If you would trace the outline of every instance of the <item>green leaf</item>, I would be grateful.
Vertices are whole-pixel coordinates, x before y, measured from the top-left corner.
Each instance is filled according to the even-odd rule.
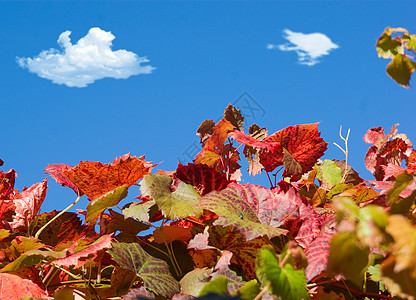
[[[382,273],[381,272],[380,264],[376,264],[376,265],[368,267],[367,271],[370,275],[371,280],[377,282],[381,280]]]
[[[141,185],[140,190],[142,195],[151,197],[155,202],[165,217],[172,220],[180,218],[185,218],[191,216],[198,216],[202,214],[202,209],[195,208],[200,196],[196,190],[190,185],[183,182],[180,182],[176,190],[172,193],[171,189],[172,179],[167,175],[147,174],[139,185]]]
[[[92,223],[96,221],[100,214],[108,208],[116,206],[119,202],[127,196],[128,192],[128,185],[122,185],[90,202],[87,207],[87,211],[86,222],[90,222]]]
[[[416,190],[414,191],[413,191],[411,195],[398,201],[398,202],[392,204],[389,212],[391,213],[389,214],[401,214],[406,216],[409,212],[409,211],[415,202],[416,196]]]
[[[132,203],[126,208],[122,209],[123,214],[126,219],[130,217],[134,218],[142,222],[149,222],[150,218],[149,215],[149,211],[152,206],[155,205],[155,201],[146,201],[148,202],[140,203]]]
[[[395,179],[394,187],[387,191],[387,195],[386,195],[388,203],[391,205],[398,202],[398,198],[401,193],[408,185],[412,183],[413,179],[413,175],[407,173],[407,171],[404,171],[404,172],[397,175]]]
[[[145,252],[139,244],[135,243],[112,243],[112,249],[107,252],[112,256],[113,260],[123,268],[135,272],[135,274],[143,280],[143,286],[165,297],[172,297],[174,294],[179,292],[180,285],[178,281],[170,274],[168,264],[163,260],[154,257]]]
[[[406,47],[409,50],[416,50],[416,35],[413,35],[403,34],[402,39],[402,41],[406,41],[407,42]]]
[[[330,252],[328,264],[328,270],[333,273],[338,274],[342,274],[347,278],[359,286],[361,286],[363,275],[368,263],[368,256],[370,252],[368,247],[359,245],[359,242],[355,233],[351,232],[342,232],[334,235],[331,240],[330,248]]]
[[[375,205],[367,205],[359,210],[359,222],[357,226],[356,232],[357,236],[361,243],[366,245],[370,247],[377,247],[382,248],[387,244],[386,240],[385,229],[389,222],[387,214],[382,207]]]
[[[306,286],[306,278],[303,270],[294,270],[293,266],[287,263],[282,269],[273,249],[269,246],[265,246],[260,250],[256,260],[256,274],[263,287],[267,285],[270,281],[271,291],[273,294],[282,298],[282,299],[289,300],[309,299],[309,295]]]
[[[334,161],[330,160],[325,160],[322,165],[321,168],[324,183],[326,182],[328,187],[331,188],[335,186],[341,182],[342,178],[342,172],[341,168],[336,165]]]
[[[389,76],[393,79],[399,84],[404,87],[410,87],[409,83],[411,76],[413,72],[416,68],[416,63],[415,63],[408,59],[406,55],[402,54],[397,54],[391,62],[387,66],[387,72]]]
[[[404,49],[401,42],[397,40],[392,38],[390,34],[386,34],[388,33],[386,32],[382,34],[382,35],[378,40],[376,45],[376,49],[379,57],[387,58],[391,58],[393,59],[398,53],[402,54],[404,53]]]
[[[0,240],[1,240],[9,236],[10,236],[10,231],[5,229],[0,229]]]
[[[260,286],[256,279],[254,279],[248,282],[238,290],[235,294],[239,295],[241,299],[242,300],[251,300],[255,298],[260,292],[261,291]]]
[[[224,276],[219,276],[217,277],[206,284],[205,285],[202,289],[199,295],[199,297],[203,297],[204,296],[212,293],[220,295],[229,295],[227,287],[228,282],[228,278]]]
[[[19,270],[23,267],[29,267],[37,265],[45,259],[45,257],[41,255],[28,255],[22,254],[20,257],[14,260],[0,270],[0,273],[15,271]]]
[[[212,272],[212,268],[197,268],[189,272],[180,280],[181,292],[183,294],[191,295],[195,297],[198,297],[202,289],[208,281],[210,276]]]

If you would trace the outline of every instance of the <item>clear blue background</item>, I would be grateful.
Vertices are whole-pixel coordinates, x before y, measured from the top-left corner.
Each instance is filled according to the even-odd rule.
[[[416,33],[415,6],[414,2],[311,2],[122,2],[109,2],[0,2],[0,9],[0,65],[0,103],[1,137],[0,158],[6,161],[1,170],[15,169],[18,174],[17,187],[29,186],[44,179],[43,168],[52,163],[78,164],[82,160],[110,162],[116,157],[129,152],[137,156],[145,154],[148,161],[161,162],[160,169],[173,170],[186,149],[194,142],[198,142],[195,131],[204,119],[218,119],[226,106],[246,91],[265,109],[265,115],[249,119],[246,128],[254,122],[269,129],[270,134],[290,125],[318,122],[322,136],[329,144],[325,158],[344,159],[344,154],[331,143],[342,143],[338,137],[339,125],[351,129],[349,162],[365,179],[373,179],[364,166],[364,157],[369,145],[363,143],[363,136],[370,127],[383,126],[387,132],[393,124],[400,123],[398,129],[416,143],[416,131],[413,117],[416,105],[416,88],[404,89],[387,76],[385,70],[388,61],[377,57],[375,42],[386,26],[407,28],[411,32]],[[58,48],[56,41],[62,32],[70,29],[73,44],[85,35],[92,26],[114,33],[113,50],[125,49],[147,57],[156,69],[152,74],[135,76],[125,80],[106,79],[97,81],[85,88],[74,88],[58,85],[20,68],[15,57],[32,57],[49,48]],[[321,63],[311,67],[298,64],[296,53],[265,49],[267,44],[282,44],[286,42],[282,36],[284,28],[303,33],[322,32],[340,47],[321,59]],[[42,210],[63,209],[75,199],[75,193],[49,179],[49,191]],[[265,174],[260,174],[254,182],[266,184]],[[85,200],[74,208],[86,208]],[[133,189],[130,197],[138,194]]]

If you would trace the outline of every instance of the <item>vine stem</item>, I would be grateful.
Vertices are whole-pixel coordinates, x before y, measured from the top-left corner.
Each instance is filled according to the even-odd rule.
[[[79,195],[74,202],[62,211],[59,213],[48,222],[36,232],[35,237],[37,239],[38,239],[43,230],[48,226],[54,221],[71,208],[80,200],[81,196]]]
[[[344,138],[342,134],[342,126],[341,124],[339,134],[340,138],[344,141],[345,146],[345,150],[335,142],[333,144],[339,148],[344,154],[346,158],[345,159],[345,168],[344,173],[342,177],[341,182],[344,182],[347,174],[348,172],[348,142],[350,131],[350,129],[348,129],[346,137]]]
[[[260,292],[253,300],[260,300],[265,293],[266,293],[268,289],[271,285],[271,284],[270,280],[266,285]]]

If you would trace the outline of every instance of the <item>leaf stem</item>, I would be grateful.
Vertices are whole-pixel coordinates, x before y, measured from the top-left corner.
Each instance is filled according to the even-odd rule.
[[[174,256],[173,252],[171,252],[169,247],[167,243],[164,235],[163,232],[162,226],[157,229],[159,230],[165,246],[167,250],[168,256],[173,266],[177,276],[179,277],[181,276],[181,272],[178,265],[177,266],[176,257],[174,260]],[[163,225],[163,220],[162,223]]]
[[[267,292],[268,289],[271,285],[271,283],[270,280],[260,292],[253,300],[257,300],[261,299],[263,295]]]
[[[54,221],[71,208],[79,201],[81,196],[79,195],[74,202],[62,211],[59,213],[48,222],[36,232],[35,237],[37,239],[38,239],[43,230],[48,226]]]
[[[266,171],[267,176],[269,180],[271,187],[271,189],[274,187],[271,179],[268,172]]]

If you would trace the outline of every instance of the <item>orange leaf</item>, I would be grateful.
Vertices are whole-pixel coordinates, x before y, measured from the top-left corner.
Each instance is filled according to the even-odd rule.
[[[144,177],[144,175],[148,174],[154,165],[150,162],[145,161],[144,156],[138,157],[133,156],[133,158],[130,153],[115,159],[113,163],[108,164],[104,164],[97,162],[82,161],[75,167],[68,171],[64,171],[63,174],[69,178],[79,189],[83,193],[87,195],[91,201],[108,192],[113,190],[118,187],[124,185],[130,186],[136,184],[138,180]]]

